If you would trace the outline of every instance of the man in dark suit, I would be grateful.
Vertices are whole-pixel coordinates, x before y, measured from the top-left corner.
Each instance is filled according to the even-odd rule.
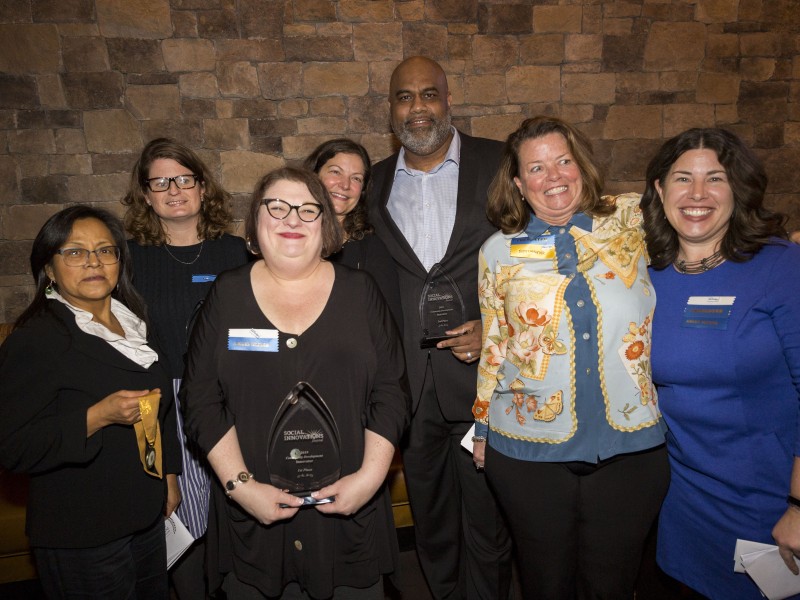
[[[502,143],[461,134],[451,126],[450,97],[446,76],[441,66],[426,57],[409,57],[393,71],[390,86],[391,124],[402,145],[401,151],[375,165],[370,200],[370,220],[395,261],[399,279],[404,321],[403,338],[413,401],[413,416],[403,454],[407,485],[413,513],[418,554],[434,598],[507,599],[511,580],[511,541],[483,475],[459,444],[473,422],[471,407],[476,394],[476,364],[480,351],[481,326],[477,284],[477,257],[480,246],[495,230],[484,215],[488,188],[500,162]],[[429,274],[436,265],[458,285],[466,310],[466,320],[447,332],[453,336],[431,348],[421,348],[420,300]]]

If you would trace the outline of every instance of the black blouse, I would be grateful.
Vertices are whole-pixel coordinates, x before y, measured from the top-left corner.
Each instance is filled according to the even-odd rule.
[[[246,465],[258,481],[268,482],[267,433],[280,402],[298,381],[307,381],[322,395],[336,419],[342,443],[342,477],[360,469],[364,452],[364,429],[368,429],[397,445],[409,419],[409,399],[401,344],[385,302],[370,276],[334,264],[335,279],[328,301],[319,318],[301,335],[278,331],[277,350],[270,352],[228,350],[228,336],[231,329],[277,330],[258,307],[250,281],[251,264],[222,274],[211,289],[192,335],[182,397],[186,410],[186,430],[207,454],[234,424]],[[397,544],[386,485],[354,516],[325,515],[312,508],[303,508],[292,519],[264,527],[225,495],[220,484],[213,489],[208,538],[211,590],[219,585],[225,573],[235,569],[238,578],[269,596],[278,596],[289,582],[299,581],[313,597],[330,597],[335,586],[365,587],[376,583],[381,574],[393,572],[397,563]]]

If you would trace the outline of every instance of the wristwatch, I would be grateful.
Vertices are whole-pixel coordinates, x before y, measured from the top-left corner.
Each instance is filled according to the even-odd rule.
[[[244,484],[251,480],[255,480],[253,474],[245,471],[241,471],[235,478],[228,481],[225,485],[225,492],[227,496],[230,496],[232,491],[240,484]]]

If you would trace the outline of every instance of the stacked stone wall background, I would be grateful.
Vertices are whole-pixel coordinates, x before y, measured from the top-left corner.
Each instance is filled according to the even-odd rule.
[[[397,147],[388,125],[387,81],[394,66],[405,57],[422,53],[440,62],[450,76],[455,125],[469,133],[503,140],[524,117],[552,113],[576,123],[594,140],[596,154],[607,170],[607,192],[642,191],[645,163],[664,139],[692,126],[724,125],[744,137],[763,159],[770,175],[769,204],[791,215],[790,226],[800,228],[800,6],[796,0],[189,0],[0,0],[0,320],[13,320],[27,303],[32,289],[28,263],[31,241],[46,217],[67,205],[86,201],[119,213],[131,168],[144,143],[155,136],[172,136],[197,149],[233,195],[238,232],[250,190],[260,174],[285,162],[298,161],[321,140],[346,135],[363,143],[377,161]]]

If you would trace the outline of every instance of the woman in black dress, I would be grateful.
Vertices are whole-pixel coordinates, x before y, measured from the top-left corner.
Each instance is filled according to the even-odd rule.
[[[158,138],[150,141],[144,148],[132,170],[128,191],[122,203],[129,207],[125,217],[126,226],[132,238],[128,243],[133,261],[132,270],[133,283],[146,302],[150,323],[164,353],[176,394],[184,371],[184,359],[191,320],[219,272],[245,264],[249,257],[243,239],[227,233],[232,220],[230,209],[231,198],[216,180],[211,171],[195,152],[183,144],[168,138]],[[210,474],[205,461],[195,447],[184,440],[181,417],[178,411],[178,431],[182,444],[184,470],[178,481],[183,499],[176,512],[196,541],[170,570],[171,582],[179,600],[193,600],[207,596],[204,569],[204,538],[207,522]]]
[[[383,599],[382,576],[396,570],[397,547],[388,492],[384,480],[396,446],[408,421],[408,396],[401,345],[386,304],[370,276],[331,263],[324,259],[343,242],[326,190],[312,171],[284,167],[263,177],[254,191],[246,225],[249,247],[262,259],[221,275],[214,284],[192,333],[183,392],[187,431],[206,453],[221,485],[214,486],[208,536],[210,589],[222,584],[229,598],[308,597],[318,599],[357,593],[364,598]],[[337,424],[341,441],[341,478],[311,494],[315,499],[334,497],[334,502],[300,508],[304,501],[271,485],[267,448],[268,432],[282,399],[300,381],[310,383],[326,401]]]
[[[344,230],[344,240],[342,248],[327,258],[332,262],[342,264],[351,268],[364,270],[373,277],[389,306],[392,315],[401,332],[403,324],[398,280],[394,261],[367,219],[367,194],[370,182],[371,168],[370,157],[363,146],[349,139],[339,138],[322,143],[305,159],[304,166],[318,174],[329,194],[336,217]]]

